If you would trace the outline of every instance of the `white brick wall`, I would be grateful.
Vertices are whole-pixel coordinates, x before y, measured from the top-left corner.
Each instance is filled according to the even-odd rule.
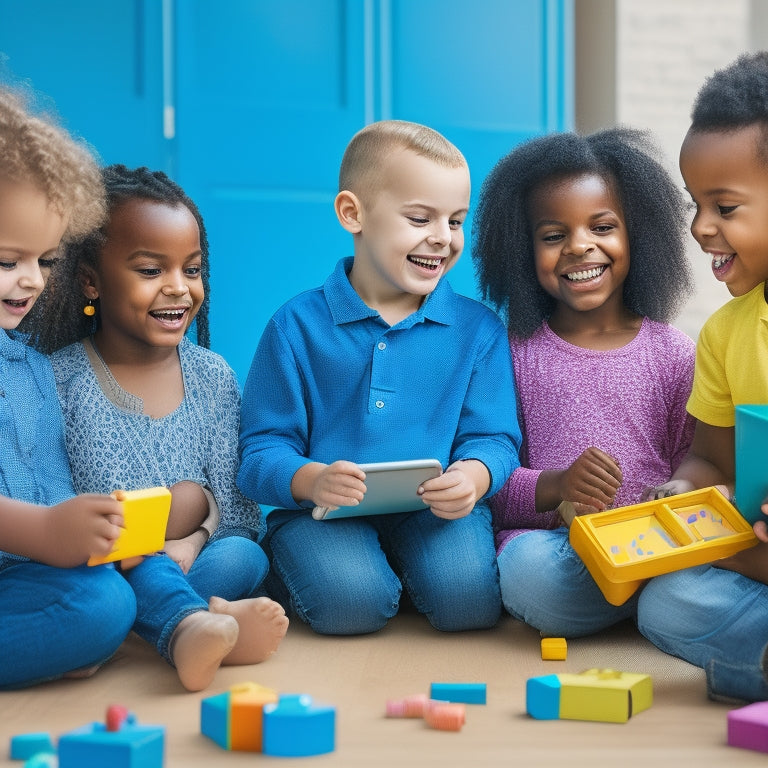
[[[757,37],[752,28],[752,8],[749,0],[616,0],[616,90],[615,115],[618,123],[651,130],[665,155],[670,171],[683,183],[676,165],[679,148],[689,124],[689,116],[694,97],[706,78],[716,69],[726,65],[751,47],[751,41]],[[697,292],[675,323],[695,339],[704,320],[731,296],[712,276],[708,259],[692,239],[690,251],[697,277]]]

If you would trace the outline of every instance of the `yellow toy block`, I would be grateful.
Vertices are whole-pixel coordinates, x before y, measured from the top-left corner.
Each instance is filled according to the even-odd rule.
[[[134,491],[119,491],[112,494],[123,504],[124,526],[112,550],[108,555],[100,557],[92,556],[88,561],[88,565],[96,565],[157,552],[163,548],[171,503],[171,493],[166,487],[157,487]]]
[[[249,751],[262,752],[263,744],[263,708],[265,704],[278,702],[278,695],[275,691],[252,682],[246,682],[230,687],[229,714],[229,749],[233,751]]]
[[[614,605],[622,605],[650,577],[714,561],[755,545],[757,541],[751,526],[715,486],[703,489],[608,511],[575,517],[571,525],[569,537],[572,547],[580,556],[608,602]]]
[[[567,642],[565,638],[559,637],[549,637],[541,639],[541,656],[542,660],[566,660],[567,656]]]
[[[528,714],[537,719],[562,719],[624,723],[633,715],[650,707],[653,699],[651,679],[648,675],[622,672],[609,669],[590,669],[578,674],[561,674],[530,678],[526,686],[526,707]]]

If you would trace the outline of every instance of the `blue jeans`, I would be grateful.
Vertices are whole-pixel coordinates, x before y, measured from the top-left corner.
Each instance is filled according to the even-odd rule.
[[[130,631],[136,614],[136,602],[131,588],[111,565],[62,569],[35,562],[26,561],[0,570],[0,689],[17,688],[58,678],[68,672],[103,663],[112,656]]]
[[[566,527],[553,530],[531,530],[517,536],[509,541],[498,556],[502,600],[505,608],[512,616],[536,628],[545,636],[562,637],[577,637],[592,634],[621,621],[635,616],[638,596],[634,595],[622,606],[614,606],[607,601],[578,554],[571,548]]]
[[[755,701],[768,699],[768,683],[766,679],[766,654],[768,639],[768,586],[731,571],[705,565],[656,577],[647,584],[641,595],[638,607],[638,626],[642,634],[660,649],[706,670],[708,692],[711,697]]]
[[[382,628],[398,609],[402,586],[406,589],[415,607],[439,630],[452,631],[492,627],[498,620],[501,607],[490,514],[486,505],[478,505],[468,517],[450,521],[438,518],[427,509],[409,513],[317,521],[307,512],[276,510],[269,513],[267,538],[274,571],[288,591],[291,604],[299,617],[317,633],[343,635],[371,633]]]
[[[244,537],[232,536],[211,541],[202,549],[186,576],[175,562],[162,553],[147,557],[137,566],[124,572],[125,578],[135,593],[137,609],[134,631],[156,647],[161,656],[172,663],[169,651],[170,640],[176,627],[186,616],[201,610],[207,610],[209,599],[213,596],[234,600],[250,597],[259,588],[268,570],[267,556],[258,544]]]

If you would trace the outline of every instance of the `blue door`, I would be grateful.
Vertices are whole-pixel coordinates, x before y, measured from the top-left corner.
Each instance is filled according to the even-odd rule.
[[[460,147],[469,161],[475,194],[494,162],[523,138],[572,126],[572,0],[475,0],[471,5],[455,0],[233,0],[216,4],[199,0],[68,0],[0,0],[0,52],[6,55],[6,75],[26,79],[51,98],[68,126],[92,142],[104,161],[156,167],[169,171],[197,202],[205,218],[211,244],[212,346],[227,358],[242,382],[264,324],[277,307],[296,293],[321,283],[340,256],[351,254],[351,242],[336,221],[333,209],[339,163],[346,143],[357,130],[373,120],[395,118],[423,122],[439,130]],[[449,279],[459,292],[476,294],[469,248]]]

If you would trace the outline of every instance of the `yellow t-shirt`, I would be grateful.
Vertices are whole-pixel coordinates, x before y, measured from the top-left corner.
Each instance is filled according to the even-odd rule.
[[[735,406],[745,404],[768,404],[768,305],[764,295],[765,284],[761,283],[748,293],[731,300],[712,315],[701,330],[697,344],[693,388],[686,408],[694,417],[707,424],[719,427],[733,427],[735,423]]]

